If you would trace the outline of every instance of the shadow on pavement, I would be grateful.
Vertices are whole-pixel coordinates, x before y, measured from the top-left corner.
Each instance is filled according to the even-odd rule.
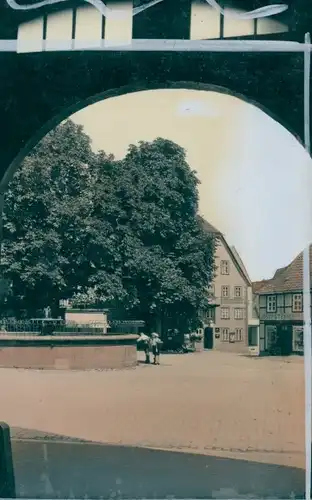
[[[305,470],[288,467],[185,453],[100,444],[34,431],[13,430],[12,444],[17,496],[37,498],[141,498],[164,498],[169,496],[179,498],[237,498],[246,495],[256,498],[304,498]]]

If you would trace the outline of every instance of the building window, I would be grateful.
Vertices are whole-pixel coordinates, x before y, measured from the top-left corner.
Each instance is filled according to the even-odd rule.
[[[214,284],[210,284],[208,288],[209,295],[210,293],[213,297],[215,294],[215,286]]]
[[[229,328],[222,328],[222,341],[229,341]]]
[[[292,299],[292,311],[295,312],[302,312],[303,310],[303,295],[301,294],[293,294]]]
[[[268,296],[267,297],[267,312],[276,312],[276,295],[270,295]]]
[[[230,319],[230,311],[229,307],[221,307],[221,319]]]
[[[235,331],[235,341],[238,341],[239,342],[243,340],[243,332],[242,328],[236,328]]]
[[[220,266],[221,270],[221,274],[224,275],[229,275],[229,261],[227,260],[221,260]]]
[[[230,295],[230,287],[226,285],[225,285],[221,287],[221,296],[225,298],[228,298]]]
[[[209,320],[213,321],[214,323],[215,319],[215,308],[212,308],[212,307],[208,309],[206,313],[206,319]]]
[[[242,286],[235,286],[234,289],[234,297],[237,298],[241,298],[242,296]]]
[[[239,319],[244,319],[244,309],[242,308],[235,308],[234,311],[234,319],[241,320]]]

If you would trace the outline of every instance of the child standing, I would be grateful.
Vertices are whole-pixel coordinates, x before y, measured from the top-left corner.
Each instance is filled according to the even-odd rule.
[[[148,364],[150,363],[150,347],[151,341],[150,337],[142,333],[139,338],[138,341],[138,342],[142,344],[143,350],[145,354],[145,363]]]
[[[151,336],[152,351],[153,353],[154,359],[153,363],[158,365],[160,364],[159,360],[160,354],[160,349],[162,342],[158,334],[154,332]]]

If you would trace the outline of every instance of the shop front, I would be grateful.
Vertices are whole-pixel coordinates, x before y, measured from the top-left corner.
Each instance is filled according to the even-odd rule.
[[[293,354],[303,354],[303,321],[260,321],[260,354],[277,355],[285,356]]]

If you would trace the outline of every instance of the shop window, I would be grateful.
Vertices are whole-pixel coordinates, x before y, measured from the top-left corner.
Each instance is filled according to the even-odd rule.
[[[303,352],[304,338],[304,330],[302,326],[294,326],[293,329],[293,351],[296,352]]]

